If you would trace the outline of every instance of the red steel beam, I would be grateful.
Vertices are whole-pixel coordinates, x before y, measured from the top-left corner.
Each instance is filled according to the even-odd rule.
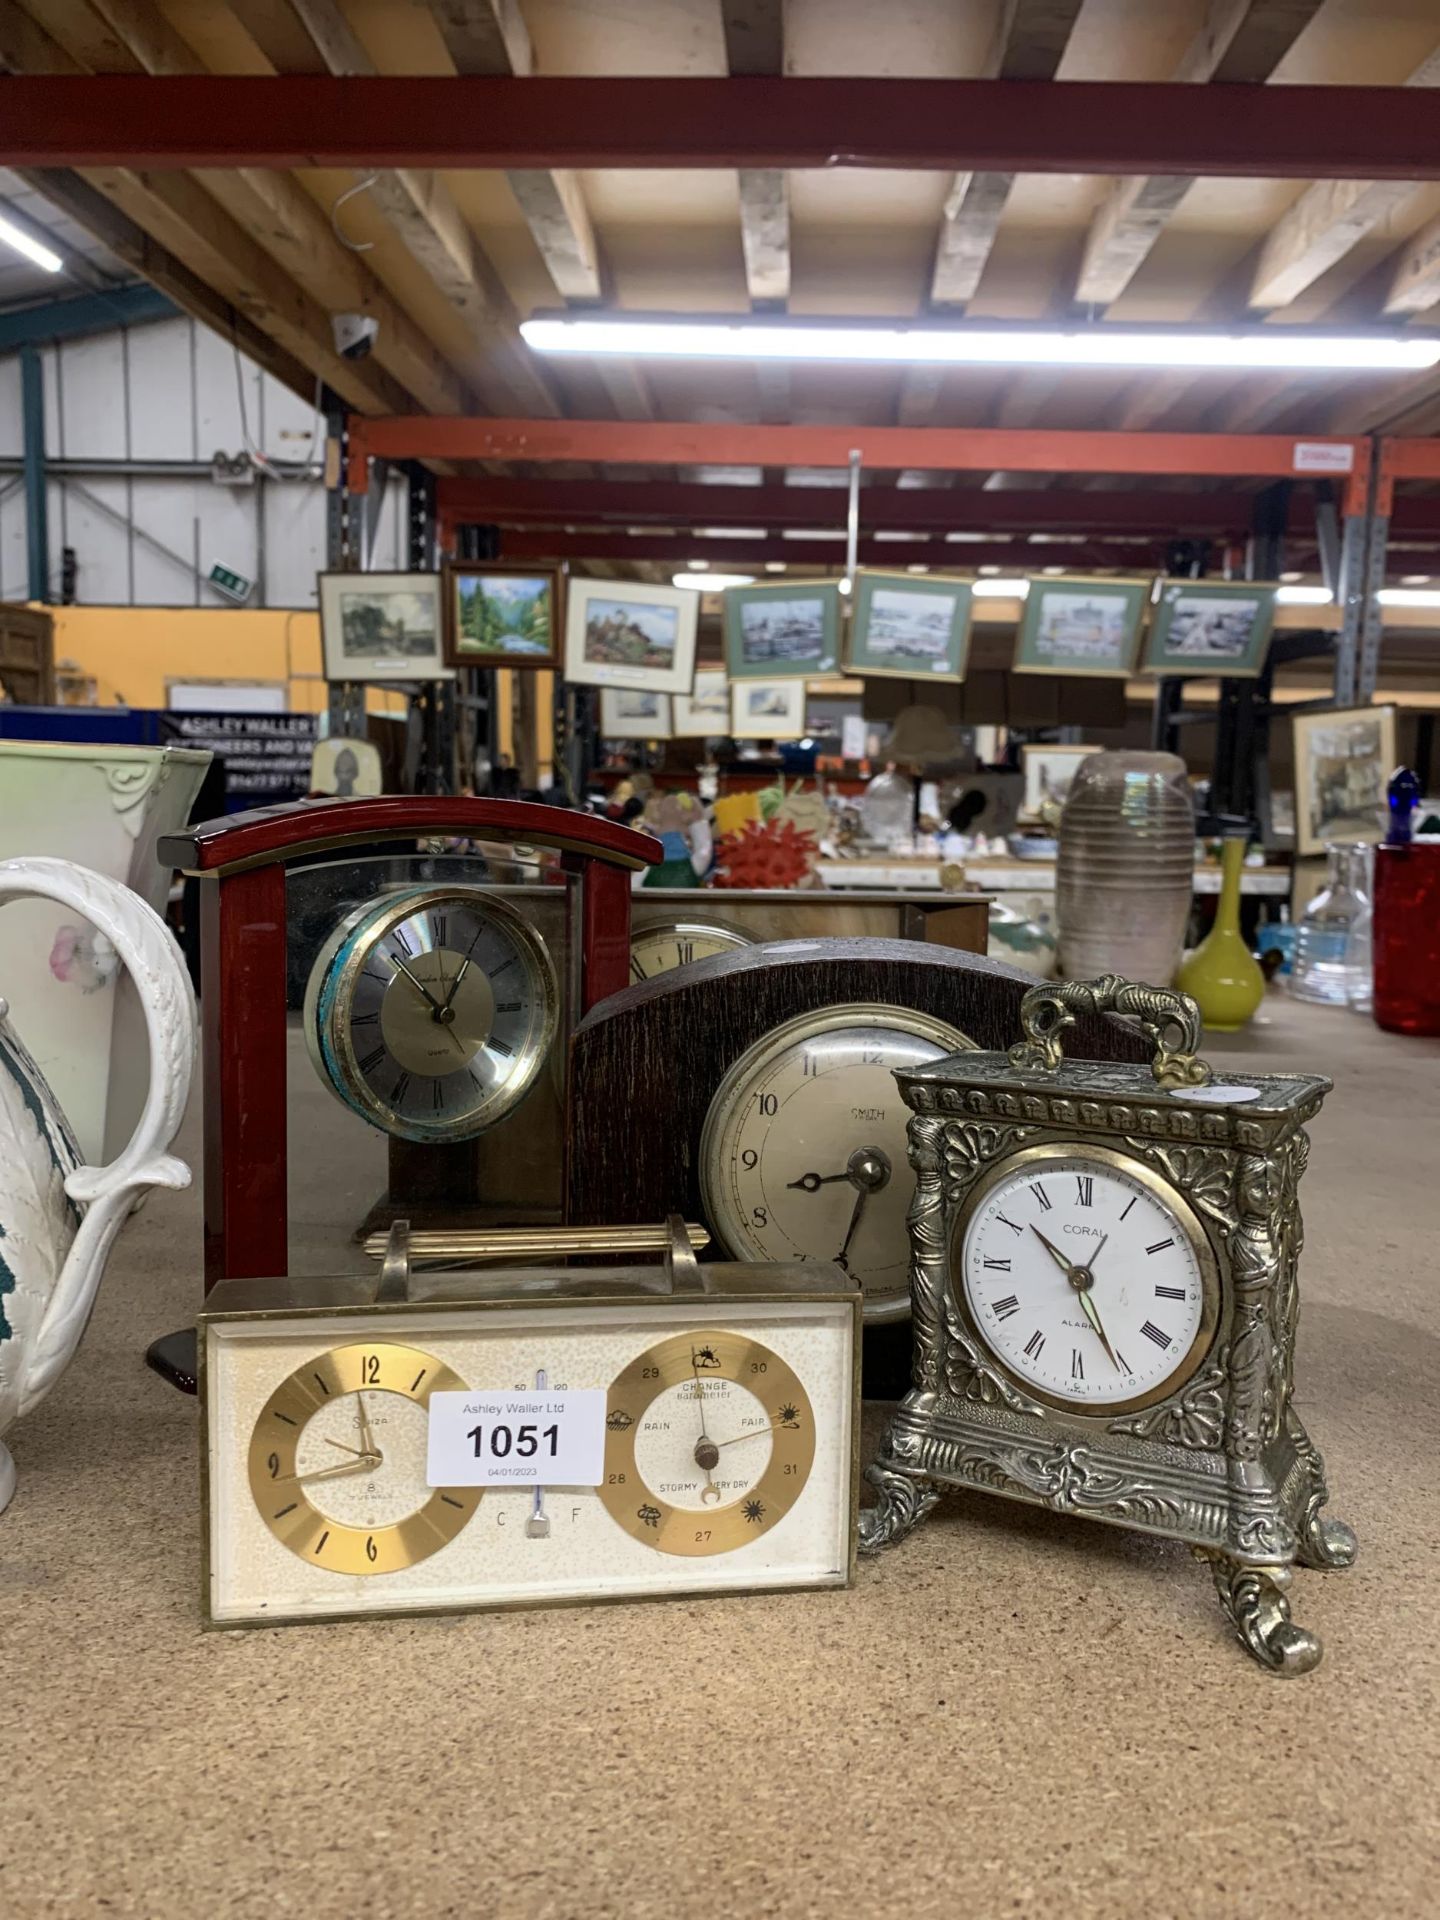
[[[436,482],[437,509],[453,521],[476,524],[643,525],[685,527],[833,528],[845,524],[846,490],[828,487],[463,478],[442,475]],[[1253,496],[1238,492],[1146,488],[1127,492],[1044,489],[993,491],[872,486],[861,489],[860,518],[862,529],[945,531],[955,529],[1087,532],[1246,533],[1251,525]],[[1305,518],[1297,502],[1291,515],[1298,523]]]
[[[750,539],[715,539],[692,534],[649,531],[629,535],[611,530],[500,529],[500,558],[504,561],[568,560],[666,563],[682,569],[697,558],[720,572],[733,566],[758,567],[772,560],[791,568],[844,569],[844,540],[787,539],[766,533]],[[1072,568],[1118,567],[1153,572],[1163,564],[1164,539],[1149,541],[1070,541],[1027,544],[1022,541],[953,542],[942,539],[892,542],[862,537],[857,546],[861,564],[899,572],[914,563],[958,573],[992,565],[1033,573],[1048,565]]]
[[[1324,447],[1332,459],[1348,462],[1352,493],[1368,470],[1369,442],[1351,437],[865,426],[776,426],[704,422],[505,419],[465,416],[392,416],[376,418],[349,416],[349,487],[356,493],[368,488],[368,458],[427,459],[691,466],[705,465],[847,467],[852,448],[868,468],[1248,477],[1308,477],[1317,454],[1298,450]]]
[[[1423,88],[1141,83],[763,77],[342,77],[293,74],[268,76],[7,76],[0,128],[0,164],[15,167],[424,167],[511,170],[565,168],[903,168],[920,170],[1423,180],[1440,179],[1440,125]]]

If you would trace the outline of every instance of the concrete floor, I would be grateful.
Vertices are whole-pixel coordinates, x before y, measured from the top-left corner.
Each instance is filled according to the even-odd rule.
[[[78,1359],[41,1409],[10,1435],[21,1485],[0,1527],[0,1913],[34,1915],[563,1916],[1021,1914],[1160,1920],[1257,1913],[1419,1915],[1437,1912],[1437,1436],[1440,1045],[1385,1037],[1359,1018],[1270,1000],[1263,1026],[1206,1049],[1256,1066],[1327,1070],[1338,1086],[1313,1130],[1298,1376],[1301,1408],[1327,1458],[1336,1512],[1360,1530],[1361,1562],[1348,1574],[1297,1574],[1294,1614],[1326,1639],[1322,1669],[1293,1683],[1267,1677],[1228,1638],[1205,1572],[1182,1550],[979,1496],[951,1499],[907,1543],[861,1568],[854,1591],[215,1635],[200,1632],[196,1408],[142,1368],[145,1343],[190,1315],[200,1288],[199,1194],[159,1195],[127,1228]],[[326,1257],[342,1172],[372,1191],[374,1171],[319,1090],[304,1082],[307,1181],[297,1200],[308,1258]],[[198,1153],[195,1115],[181,1145]]]

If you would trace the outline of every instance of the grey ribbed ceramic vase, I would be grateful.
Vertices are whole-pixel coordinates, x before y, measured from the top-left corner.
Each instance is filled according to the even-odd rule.
[[[1060,966],[1063,977],[1087,980],[1112,971],[1139,982],[1168,986],[1178,965],[1194,887],[1194,812],[1183,761],[1173,754],[1122,750],[1089,754],[1080,763],[1062,813],[1057,878]]]

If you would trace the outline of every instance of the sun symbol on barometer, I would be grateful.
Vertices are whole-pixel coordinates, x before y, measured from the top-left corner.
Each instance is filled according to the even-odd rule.
[[[778,1410],[777,1417],[779,1424],[788,1427],[798,1427],[798,1409],[792,1404],[783,1404]]]
[[[748,1522],[759,1523],[763,1517],[765,1510],[763,1502],[758,1499],[749,1499],[744,1502],[742,1510],[745,1518]]]

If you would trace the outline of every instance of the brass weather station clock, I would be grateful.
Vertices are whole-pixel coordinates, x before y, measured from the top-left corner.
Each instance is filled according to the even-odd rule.
[[[1007,1052],[971,1052],[900,1071],[917,1185],[910,1216],[913,1381],[867,1474],[881,1498],[861,1516],[861,1548],[875,1550],[904,1536],[948,1487],[973,1487],[1186,1542],[1210,1563],[1220,1600],[1240,1640],[1261,1664],[1284,1675],[1306,1672],[1320,1661],[1320,1640],[1289,1618],[1291,1566],[1348,1567],[1357,1549],[1351,1529],[1321,1515],[1328,1496],[1322,1462],[1291,1401],[1301,1227],[1297,1189],[1309,1154],[1305,1129],[1332,1084],[1319,1076],[1217,1076],[1196,1056],[1201,1016],[1187,996],[1114,978],[1033,988],[1020,1006],[1024,1038]],[[1080,1011],[1135,1014],[1156,1048],[1151,1066],[1063,1060],[1060,1039]]]

